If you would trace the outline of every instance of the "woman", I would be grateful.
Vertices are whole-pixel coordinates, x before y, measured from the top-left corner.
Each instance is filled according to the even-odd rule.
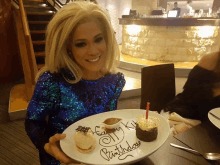
[[[182,116],[187,118],[198,119],[203,121],[208,119],[208,112],[212,109],[220,106],[220,53],[214,53],[213,54],[207,55],[202,58],[197,65],[193,68],[189,74],[188,78],[183,88],[183,92],[179,94],[169,103],[165,106],[165,111],[175,112]]]
[[[37,82],[34,93],[27,110],[27,116],[25,122],[26,131],[33,143],[39,151],[40,159],[41,164],[50,164],[71,163],[75,161],[65,155],[60,148],[58,141],[66,137],[61,134],[68,126],[81,119],[91,115],[114,110],[117,108],[117,101],[125,84],[123,73],[115,73],[116,62],[119,61],[119,49],[115,38],[114,31],[110,23],[110,18],[107,12],[99,6],[93,3],[83,2],[74,2],[63,7],[57,13],[48,25],[47,29],[46,48],[46,54],[45,67],[40,70],[37,76]],[[48,122],[44,119],[48,116]]]

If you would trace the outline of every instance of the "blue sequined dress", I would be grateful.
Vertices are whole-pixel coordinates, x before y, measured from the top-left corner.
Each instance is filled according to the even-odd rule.
[[[25,128],[28,135],[33,143],[39,151],[39,153],[41,164],[50,165],[50,164],[57,165],[61,164],[51,156],[45,152],[44,145],[48,142],[50,137],[57,133],[61,133],[69,126],[73,123],[81,119],[91,115],[100,113],[108,111],[116,110],[117,106],[117,101],[120,95],[125,84],[124,76],[122,73],[112,74],[108,73],[103,77],[97,80],[81,80],[75,84],[70,84],[63,78],[63,74],[67,79],[72,79],[75,77],[70,72],[65,70],[64,72],[53,74],[46,72],[38,79],[33,96],[28,106],[27,112],[27,116],[25,122]],[[47,122],[45,119],[46,116],[50,116]]]

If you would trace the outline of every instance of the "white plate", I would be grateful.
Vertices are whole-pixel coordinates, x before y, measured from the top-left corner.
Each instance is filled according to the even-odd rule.
[[[135,124],[137,116],[143,115],[147,112],[145,110],[135,109],[130,109],[128,110],[119,110],[102,113],[85,118],[69,126],[63,133],[67,135],[65,139],[61,140],[60,143],[62,150],[70,157],[78,161],[86,164],[101,165],[109,165],[124,164],[133,163],[140,160],[156,151],[165,142],[169,135],[170,128],[168,123],[162,115],[149,111],[149,115],[158,117],[160,120],[160,125],[158,128],[158,136],[156,140],[152,142],[145,142],[141,141],[136,137]],[[95,137],[97,141],[96,147],[92,152],[85,154],[78,152],[75,146],[74,141],[74,137],[75,129],[80,126],[90,127],[95,134]],[[121,117],[122,119],[119,129],[114,133],[109,134],[105,134],[104,130],[100,127],[100,123],[110,117]]]
[[[214,125],[220,129],[220,120],[217,119],[210,114],[208,113],[208,117],[209,119]],[[215,115],[219,117],[220,117],[220,108],[214,108],[216,109],[212,109],[211,111],[208,111],[211,112]]]

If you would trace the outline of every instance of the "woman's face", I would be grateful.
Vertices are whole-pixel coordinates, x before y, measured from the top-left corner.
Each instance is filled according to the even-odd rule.
[[[91,79],[95,79],[100,73],[101,69],[104,67],[106,59],[106,43],[102,32],[96,22],[86,22],[86,23],[80,24],[76,29],[73,35],[73,42],[72,51],[74,58],[75,62],[79,65],[82,70],[83,74],[83,78]]]

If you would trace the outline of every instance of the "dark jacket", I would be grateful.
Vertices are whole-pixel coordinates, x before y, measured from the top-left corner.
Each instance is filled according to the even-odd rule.
[[[192,70],[189,75],[187,80],[183,88],[183,92],[177,95],[172,101],[168,103],[164,109],[166,111],[175,112],[182,116],[187,118],[198,119],[203,121],[208,119],[208,113],[211,109],[215,108],[220,107],[220,96],[214,97],[213,98],[213,93],[212,91],[215,84],[219,82],[219,77],[215,72],[207,70],[197,65],[192,69]]]

